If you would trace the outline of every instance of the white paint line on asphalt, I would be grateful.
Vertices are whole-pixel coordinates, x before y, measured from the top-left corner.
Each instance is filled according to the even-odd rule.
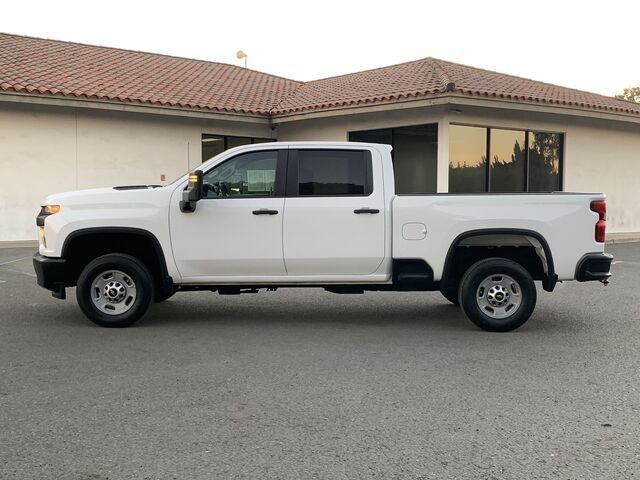
[[[613,260],[612,265],[624,263],[621,261],[614,261]]]
[[[32,273],[19,271],[19,270],[12,269],[8,267],[2,266],[0,266],[0,270],[1,269],[14,273],[22,274],[31,277],[36,277],[36,275]]]
[[[28,256],[26,257],[24,257],[12,260],[6,262],[0,263],[0,266],[2,266],[14,263],[27,259],[31,258],[33,257]]]

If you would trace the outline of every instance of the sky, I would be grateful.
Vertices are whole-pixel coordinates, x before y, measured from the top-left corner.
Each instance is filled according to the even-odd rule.
[[[67,1],[43,2],[24,0],[2,3],[0,11],[0,32],[71,41],[243,65],[235,54],[240,49],[248,54],[248,67],[254,69],[301,81],[316,79],[414,60],[429,56],[473,66],[607,95],[619,94],[625,87],[640,86],[640,15],[637,1],[536,0],[527,2],[487,0],[465,1],[347,1],[285,1],[273,0],[193,1]]]

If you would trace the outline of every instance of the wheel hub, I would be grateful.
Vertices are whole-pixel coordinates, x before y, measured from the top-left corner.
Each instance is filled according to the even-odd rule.
[[[104,287],[104,295],[107,301],[111,303],[119,303],[125,298],[126,294],[126,288],[121,282],[117,281],[112,281],[107,283]]]
[[[126,313],[134,306],[137,296],[137,289],[132,277],[122,271],[116,270],[106,270],[95,277],[91,287],[91,299],[95,307],[104,314],[111,315],[118,315]]]
[[[488,289],[486,296],[488,301],[492,306],[496,307],[500,307],[508,303],[509,297],[509,293],[506,287],[502,285],[495,285]]]
[[[501,274],[495,274],[485,278],[479,285],[477,290],[476,299],[477,305],[484,314],[494,319],[507,319],[516,313],[520,307],[522,302],[522,297],[521,288],[518,282],[513,278],[507,275]]]

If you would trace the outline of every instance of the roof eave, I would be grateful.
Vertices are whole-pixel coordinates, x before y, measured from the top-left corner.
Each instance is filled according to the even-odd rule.
[[[178,107],[163,105],[144,104],[140,103],[66,97],[42,94],[22,93],[4,91],[0,93],[0,102],[4,102],[76,108],[92,109],[138,113],[195,118],[202,118],[214,120],[233,121],[248,123],[269,124],[270,120],[269,115],[238,112],[230,112],[226,111]]]
[[[314,110],[305,110],[275,114],[271,117],[274,124],[283,123],[300,120],[324,118],[339,116],[369,113],[443,105],[472,106],[555,114],[591,118],[640,124],[640,115],[622,112],[569,105],[483,96],[479,96],[450,92],[441,94],[407,99],[370,103],[354,104]]]

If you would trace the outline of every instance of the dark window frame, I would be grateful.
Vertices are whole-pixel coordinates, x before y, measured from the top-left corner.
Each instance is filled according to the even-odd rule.
[[[287,197],[296,198],[345,198],[360,197],[365,198],[370,196],[374,193],[373,170],[372,156],[370,150],[353,148],[354,149],[338,148],[296,148],[289,150],[287,165],[286,184],[285,192]],[[360,152],[364,154],[365,168],[365,190],[363,194],[339,194],[317,195],[299,195],[299,152],[304,150],[335,152]]]
[[[276,171],[274,183],[274,195],[239,195],[212,197],[207,197],[203,196],[200,200],[220,200],[258,198],[284,198],[286,195],[286,177],[288,158],[288,149],[277,149],[254,150],[252,151],[239,153],[215,165],[202,173],[204,178],[208,173],[241,156],[252,153],[272,152],[273,151],[277,153]]]
[[[564,191],[564,169],[565,147],[565,132],[551,131],[546,131],[535,129],[524,129],[512,127],[491,126],[453,122],[448,125],[479,128],[486,130],[486,138],[485,153],[487,161],[485,163],[485,192],[475,192],[475,194],[480,194],[484,193],[491,194],[546,193],[542,191],[529,191],[530,172],[529,155],[529,137],[531,133],[537,133],[554,134],[559,136],[558,188],[560,192]],[[513,131],[525,133],[525,187],[522,191],[516,192],[491,192],[490,188],[491,186],[490,172],[491,166],[491,129]],[[450,167],[450,157],[449,159],[449,169]],[[458,195],[461,193],[454,193]]]

